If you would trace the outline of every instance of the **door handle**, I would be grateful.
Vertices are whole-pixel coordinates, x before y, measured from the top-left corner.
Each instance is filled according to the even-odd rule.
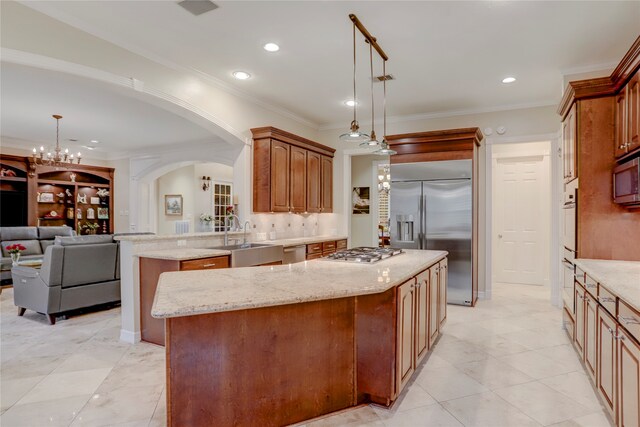
[[[502,239],[503,235],[502,234],[498,234],[498,238],[501,239]]]

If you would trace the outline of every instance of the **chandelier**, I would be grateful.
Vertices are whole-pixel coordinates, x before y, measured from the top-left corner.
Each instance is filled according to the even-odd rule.
[[[69,153],[69,149],[66,147],[63,153],[59,143],[59,120],[63,117],[60,115],[54,115],[52,116],[56,121],[56,145],[53,153],[49,152],[45,154],[44,146],[41,146],[39,153],[34,147],[32,150],[32,156],[33,160],[36,165],[52,166],[57,167],[61,166],[66,167],[73,165],[75,159],[79,165],[81,161],[81,153],[77,152],[77,158],[74,159],[74,155]]]
[[[378,171],[378,191],[381,193],[389,193],[390,189],[390,182],[391,178],[390,173],[390,165],[383,165]]]

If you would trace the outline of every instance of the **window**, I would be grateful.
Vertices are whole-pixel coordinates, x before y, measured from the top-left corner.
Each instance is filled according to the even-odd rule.
[[[224,231],[224,224],[227,208],[232,205],[232,185],[227,183],[219,183],[213,182],[213,227],[214,231]],[[231,227],[231,222],[228,227]]]

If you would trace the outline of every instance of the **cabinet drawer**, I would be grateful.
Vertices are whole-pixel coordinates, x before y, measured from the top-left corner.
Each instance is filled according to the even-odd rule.
[[[616,297],[603,287],[599,284],[598,291],[598,301],[605,310],[610,314],[615,317],[616,315]]]
[[[335,253],[335,250],[330,250],[326,251],[323,251],[322,253],[322,257],[326,257],[327,256]]]
[[[627,330],[636,340],[640,341],[640,313],[638,313],[621,300],[619,300],[618,307],[618,314],[617,319],[621,326]]]
[[[573,341],[575,332],[575,323],[569,312],[566,307],[564,307],[563,312],[563,325],[571,341]]]
[[[307,254],[306,256],[306,260],[311,260],[321,258],[323,257],[323,254],[321,253],[315,253],[313,254]]]
[[[307,254],[314,254],[321,253],[322,251],[322,244],[320,243],[315,243],[313,244],[308,244],[306,250]]]
[[[339,250],[346,249],[347,247],[347,240],[345,239],[343,240],[338,240],[336,243],[336,248]]]
[[[330,241],[326,242],[323,242],[322,245],[322,251],[325,252],[331,251],[335,251],[336,247],[336,242],[334,241]]]
[[[598,283],[592,278],[588,275],[585,275],[585,280],[584,284],[586,291],[594,297],[598,296],[597,295],[597,289]]]
[[[229,267],[229,256],[222,256],[220,257],[215,257],[192,260],[185,261],[181,261],[180,266],[180,270],[184,271],[193,270],[212,269],[225,268]]]
[[[576,265],[575,270],[575,277],[576,281],[582,285],[584,288],[585,284],[585,279],[586,273],[581,268]]]

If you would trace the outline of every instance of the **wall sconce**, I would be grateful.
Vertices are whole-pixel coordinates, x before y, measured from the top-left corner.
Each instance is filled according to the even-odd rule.
[[[211,178],[210,177],[202,176],[201,180],[202,182],[202,189],[203,191],[207,191],[210,187]]]

